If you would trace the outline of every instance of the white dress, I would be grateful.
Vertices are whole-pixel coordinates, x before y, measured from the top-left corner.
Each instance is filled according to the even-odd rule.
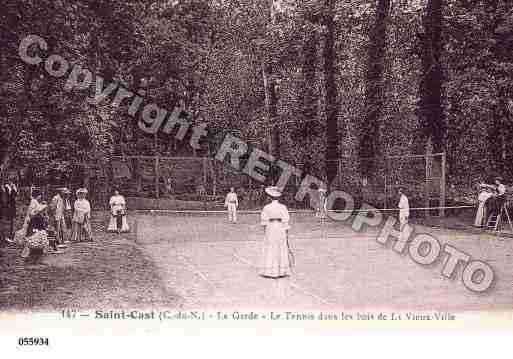
[[[475,220],[474,225],[480,227],[484,225],[485,211],[485,204],[486,200],[490,198],[492,195],[492,193],[485,191],[484,191],[479,194],[478,199],[478,208],[476,212]]]
[[[409,202],[408,198],[403,194],[400,196],[400,200],[398,204],[399,210],[400,232],[399,240],[404,241],[408,240],[407,231],[409,225],[408,222],[409,217],[410,213]]]
[[[261,223],[265,228],[265,240],[264,238],[262,257],[258,269],[260,275],[267,277],[277,278],[290,275],[291,271],[290,254],[287,238],[287,232],[290,227],[289,224],[290,217],[286,206],[274,199],[272,202],[264,207],[261,214]]]
[[[237,220],[237,216],[238,198],[236,193],[234,192],[229,192],[226,197],[225,201],[225,205],[228,209],[228,220],[232,222],[236,222]]]
[[[109,204],[111,208],[111,214],[109,224],[107,230],[111,232],[118,232],[116,217],[115,213],[116,214],[119,210],[123,213],[121,217],[121,225],[120,232],[128,232],[129,229],[126,212],[126,202],[123,196],[119,195],[115,195],[110,198]]]
[[[74,209],[72,231],[71,239],[73,242],[92,241],[92,233],[90,220],[91,212],[91,207],[89,201],[86,199],[77,199],[74,203]]]

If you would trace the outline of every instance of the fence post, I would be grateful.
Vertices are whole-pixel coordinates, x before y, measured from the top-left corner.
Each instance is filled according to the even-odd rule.
[[[158,155],[156,155],[155,160],[155,187],[156,199],[158,200],[160,196],[159,195],[159,176],[160,178],[159,171],[159,159]]]
[[[342,187],[342,167],[341,158],[339,158],[338,161],[338,179],[339,191]]]

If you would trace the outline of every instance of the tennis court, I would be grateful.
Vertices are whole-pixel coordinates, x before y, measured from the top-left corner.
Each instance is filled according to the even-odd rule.
[[[255,267],[258,261],[263,234],[258,212],[240,213],[237,225],[229,223],[224,212],[148,211],[135,214],[137,244],[153,261],[165,286],[183,298],[182,308],[223,309],[228,308],[302,310],[354,310],[373,309],[466,311],[471,310],[509,310],[513,304],[513,240],[484,233],[442,229],[418,225],[414,225],[416,233],[428,233],[434,236],[443,244],[447,243],[468,254],[474,259],[485,261],[494,268],[496,280],[493,287],[485,293],[478,294],[467,290],[460,280],[463,266],[457,265],[455,279],[444,278],[441,273],[446,256],[428,267],[416,263],[406,254],[397,254],[389,244],[385,247],[376,241],[379,229],[367,227],[359,232],[352,231],[350,221],[344,223],[328,221],[323,224],[309,211],[292,213],[289,240],[296,259],[292,277],[275,280],[259,277]]]

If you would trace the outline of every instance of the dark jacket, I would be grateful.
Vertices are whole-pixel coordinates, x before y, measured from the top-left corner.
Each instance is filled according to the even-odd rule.
[[[18,193],[18,191],[14,189],[9,190],[5,184],[3,187],[5,201],[4,212],[4,216],[8,218],[12,218],[16,216],[16,200]]]
[[[2,218],[6,215],[7,209],[7,193],[6,193],[3,185],[0,185],[0,218]]]
[[[29,224],[27,230],[27,236],[31,236],[35,231],[36,230],[40,231],[44,230],[48,230],[48,220],[45,215],[37,214],[30,219]]]

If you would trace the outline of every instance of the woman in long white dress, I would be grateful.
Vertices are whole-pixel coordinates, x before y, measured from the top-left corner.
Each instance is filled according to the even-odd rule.
[[[91,207],[89,201],[85,198],[88,192],[86,188],[81,188],[76,191],[77,199],[74,203],[74,211],[72,221],[72,233],[71,242],[93,241],[92,234],[90,221],[91,219]]]
[[[474,226],[478,227],[482,227],[485,223],[486,213],[486,205],[485,207],[486,202],[489,198],[493,196],[493,194],[490,186],[485,184],[481,184],[481,191],[478,196],[478,210],[477,208],[474,224]]]
[[[126,211],[126,202],[124,197],[116,190],[113,195],[110,199],[109,204],[111,208],[111,214],[109,224],[107,230],[110,232],[115,232],[119,233],[124,232],[128,232],[129,230]]]
[[[258,269],[261,276],[272,278],[277,278],[287,276],[291,274],[291,252],[289,247],[288,238],[289,222],[290,218],[287,207],[279,202],[278,199],[281,195],[281,191],[276,187],[269,187],[264,190],[268,196],[272,198],[272,202],[264,207],[261,214],[261,224],[264,228],[265,232],[265,236],[261,261]]]

